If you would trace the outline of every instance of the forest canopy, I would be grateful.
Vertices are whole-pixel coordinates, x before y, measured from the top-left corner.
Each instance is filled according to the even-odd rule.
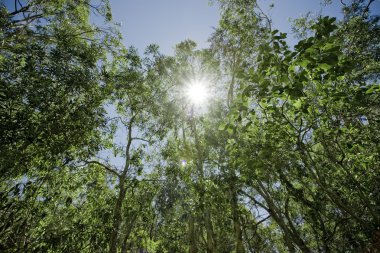
[[[71,0],[15,0],[12,8],[0,3],[0,252],[20,252],[171,252],[208,253],[231,252],[380,252],[380,40],[379,17],[373,10],[374,0],[354,0],[340,1],[344,17],[308,16],[292,19],[297,41],[289,46],[289,35],[275,28],[270,17],[256,0],[214,0],[220,11],[220,22],[209,38],[209,47],[201,49],[190,39],[177,43],[173,56],[161,54],[159,45],[151,44],[142,54],[132,45],[124,45],[119,26],[113,20],[109,1]],[[324,1],[327,9],[331,1]]]

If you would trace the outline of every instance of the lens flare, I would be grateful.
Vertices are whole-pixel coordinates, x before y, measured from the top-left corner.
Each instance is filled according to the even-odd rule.
[[[188,87],[186,92],[188,97],[191,101],[192,103],[196,105],[200,105],[204,103],[206,100],[208,96],[207,90],[204,83],[199,81],[195,81],[197,82],[192,82]]]

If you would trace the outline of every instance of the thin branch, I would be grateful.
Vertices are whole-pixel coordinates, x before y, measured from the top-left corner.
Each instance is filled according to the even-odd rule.
[[[95,164],[100,166],[104,168],[108,171],[114,174],[119,177],[120,177],[120,174],[115,170],[110,167],[110,165],[106,165],[98,161],[85,161],[85,164]]]
[[[137,140],[144,141],[148,143],[152,142],[150,141],[152,140],[147,140],[143,138],[137,137],[132,137],[131,140]]]
[[[146,182],[165,182],[168,180],[164,179],[140,179],[142,180],[137,180],[141,182],[141,181]]]
[[[251,200],[256,204],[265,210],[269,213],[269,208],[267,207],[263,204],[256,200],[254,197],[247,193],[243,190],[239,190],[239,193],[247,197]]]
[[[267,217],[261,220],[254,225],[257,227],[259,226],[257,225],[259,225],[270,218],[271,216],[272,215],[268,215]]]
[[[370,0],[367,5],[363,11],[362,17],[368,12],[369,12],[370,5],[376,0]]]
[[[15,20],[11,21],[12,25],[13,26],[17,24],[19,24],[25,26],[29,25],[31,23],[35,20],[41,18],[43,18],[43,14],[36,14],[32,16],[29,16],[23,19]],[[23,23],[24,22],[26,23]]]
[[[263,16],[258,15],[260,19],[261,18],[267,19],[266,20],[269,27],[269,31],[272,31],[272,21],[268,16],[261,8],[256,1],[256,6],[259,10]]]

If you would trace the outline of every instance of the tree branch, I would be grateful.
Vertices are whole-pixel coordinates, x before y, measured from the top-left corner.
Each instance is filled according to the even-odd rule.
[[[363,11],[362,17],[363,16],[368,12],[369,12],[370,5],[376,0],[370,0],[367,5]]]
[[[119,177],[120,177],[120,174],[115,170],[110,167],[110,165],[107,165],[102,163],[98,161],[85,161],[85,164],[95,164],[100,166],[104,168],[108,171]]]
[[[130,139],[135,140],[137,140],[144,141],[148,143],[152,142],[149,140],[144,139],[139,137],[133,137]]]

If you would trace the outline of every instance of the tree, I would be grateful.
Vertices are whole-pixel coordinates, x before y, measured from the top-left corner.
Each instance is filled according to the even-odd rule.
[[[170,122],[170,118],[166,118],[160,117],[165,109],[165,102],[167,99],[167,89],[160,80],[163,69],[161,65],[164,58],[159,54],[157,46],[153,45],[147,48],[145,58],[141,59],[133,47],[123,51],[114,60],[114,65],[110,69],[106,70],[109,74],[107,81],[112,88],[111,101],[115,107],[114,116],[109,122],[111,131],[109,135],[110,140],[106,147],[110,147],[116,157],[118,156],[124,159],[124,164],[121,169],[102,163],[104,168],[111,172],[116,178],[115,186],[117,190],[117,195],[115,205],[113,210],[112,227],[109,242],[109,252],[117,252],[121,243],[126,244],[128,237],[120,238],[121,225],[125,222],[130,222],[124,219],[123,213],[128,213],[132,211],[125,208],[126,195],[129,187],[137,184],[144,170],[149,171],[153,169],[149,161],[149,153],[153,153],[153,144],[162,139]],[[124,130],[126,134],[125,141],[120,145],[112,142],[118,128]],[[131,227],[127,227],[127,231],[126,235],[131,234]],[[140,214],[133,214],[132,216],[138,219]],[[145,204],[151,203],[152,199]],[[96,163],[101,163],[101,161],[96,161]],[[129,226],[133,226],[133,221]]]
[[[1,123],[0,168],[2,197],[1,206],[1,248],[7,252],[26,251],[33,251],[44,248],[54,248],[58,251],[66,248],[62,245],[68,237],[64,236],[65,231],[40,229],[56,219],[49,219],[62,212],[58,207],[71,193],[61,191],[60,185],[55,180],[60,177],[64,178],[68,175],[67,168],[73,168],[73,163],[76,159],[95,155],[99,146],[99,130],[104,123],[104,111],[102,104],[106,97],[101,67],[105,64],[108,49],[113,47],[111,40],[114,36],[111,30],[104,30],[90,24],[90,12],[94,11],[108,19],[109,7],[107,2],[102,2],[95,8],[87,1],[29,1],[22,4],[15,0],[15,8],[11,12],[1,5],[1,21],[0,90],[1,98],[0,113]],[[58,208],[45,210],[42,206],[54,204]],[[49,233],[54,231],[61,241],[57,242]],[[68,213],[72,214],[79,211],[76,209]],[[36,240],[44,237],[44,242]],[[70,204],[68,209],[75,209]],[[46,192],[52,193],[47,197]]]
[[[246,185],[252,189],[251,194],[242,193],[267,212],[284,233],[284,243],[290,251],[294,251],[296,247],[305,253],[314,250],[333,251],[344,246],[349,251],[366,248],[376,230],[378,219],[373,201],[367,198],[373,190],[377,173],[368,181],[360,177],[366,169],[365,163],[352,165],[352,155],[356,161],[362,160],[346,141],[350,139],[356,143],[366,138],[354,135],[355,131],[365,132],[367,128],[377,127],[377,123],[363,124],[361,116],[373,114],[371,102],[375,97],[366,93],[367,87],[358,87],[355,83],[351,83],[350,75],[352,66],[349,59],[341,52],[334,19],[323,18],[313,27],[315,35],[299,42],[295,47],[295,52],[290,51],[284,41],[285,35],[273,31],[272,43],[261,47],[258,67],[246,77],[254,81],[244,89],[241,100],[252,99],[251,105],[230,116],[236,123],[245,122],[246,127],[238,125],[233,130],[242,134],[238,141],[234,142],[231,146],[232,155],[239,158],[240,175],[246,180]],[[346,238],[353,230],[358,237]],[[356,210],[357,206],[366,206],[365,210]],[[345,220],[350,220],[351,226],[343,225]],[[363,106],[364,100],[369,107]],[[374,159],[370,163],[377,164]],[[361,188],[365,184],[369,188]],[[244,148],[248,152],[244,155]]]
[[[181,252],[376,252],[379,247],[380,206],[379,189],[379,150],[378,18],[370,14],[373,1],[356,0],[344,5],[345,17],[341,22],[327,16],[300,24],[307,31],[292,48],[288,46],[286,34],[272,28],[271,20],[255,1],[220,0],[221,21],[210,40],[211,48],[198,50],[195,42],[187,40],[178,44],[173,57],[161,55],[156,45],[149,46],[141,56],[134,47],[124,48],[112,23],[106,28],[91,24],[91,14],[100,14],[108,22],[112,21],[107,1],[95,5],[88,1],[37,1],[16,2],[13,11],[1,7],[0,102],[0,218],[0,251],[9,252]],[[205,81],[213,96],[208,98],[207,107],[194,104],[187,98],[186,89],[195,81]]]

